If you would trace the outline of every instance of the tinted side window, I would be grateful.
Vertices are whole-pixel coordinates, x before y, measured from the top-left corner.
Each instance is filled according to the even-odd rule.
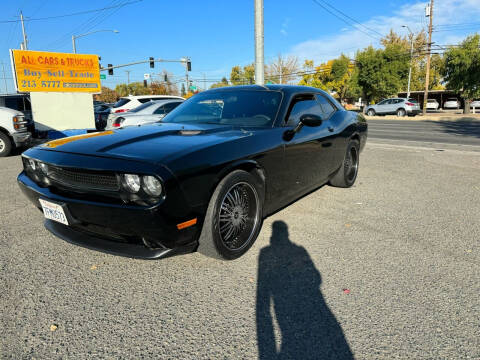
[[[386,104],[388,100],[384,100],[380,101],[377,105],[385,105]]]
[[[298,124],[301,115],[306,114],[312,114],[322,116],[323,114],[318,102],[312,98],[310,99],[303,99],[293,100],[294,104],[290,112],[287,123],[288,126],[294,126]]]
[[[142,98],[138,99],[139,102],[143,104],[144,103],[148,102],[152,100],[151,98]]]
[[[332,104],[324,97],[320,95],[317,95],[317,99],[321,106],[323,111],[323,115],[322,118],[325,119],[329,118],[336,110]]]
[[[166,106],[161,106],[157,108],[153,113],[154,114],[165,114],[165,110],[164,107]]]
[[[130,99],[126,98],[120,98],[114,105],[113,107],[116,108],[120,107],[128,103],[129,101],[130,103]]]
[[[172,103],[169,103],[164,105],[165,113],[169,113],[171,111],[176,107],[179,105],[180,105],[181,102],[176,102]]]

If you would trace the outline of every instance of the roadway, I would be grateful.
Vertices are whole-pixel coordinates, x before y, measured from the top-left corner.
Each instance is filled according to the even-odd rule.
[[[389,120],[376,118],[368,120],[369,126],[369,140],[396,143],[401,142],[407,145],[413,142],[423,146],[427,144],[446,145],[458,145],[470,147],[480,147],[480,121],[475,120],[469,121],[440,121],[424,120],[420,121],[416,120]]]

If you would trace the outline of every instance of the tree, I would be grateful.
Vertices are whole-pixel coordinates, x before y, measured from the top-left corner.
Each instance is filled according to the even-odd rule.
[[[213,88],[217,88],[222,87],[229,86],[229,85],[228,81],[226,77],[223,77],[221,81],[217,83],[215,83],[210,86],[211,90]]]
[[[447,50],[444,55],[445,62],[443,70],[444,79],[447,83],[447,88],[460,93],[465,100],[464,114],[470,111],[469,100],[480,96],[480,35],[476,34],[466,38],[458,47],[452,47]]]
[[[110,103],[116,102],[119,96],[118,95],[115,90],[113,90],[107,87],[103,87],[103,85],[101,89],[101,94],[100,94],[96,96],[97,100],[105,102]]]
[[[281,83],[286,84],[296,78],[299,67],[298,64],[298,58],[293,56],[283,57],[279,54],[276,60],[270,64],[267,65],[265,71],[265,77],[267,82],[275,83],[279,84]]]
[[[127,85],[128,84],[118,84],[115,89],[115,90],[119,96],[138,95],[146,95],[150,94],[150,91],[148,87],[144,87],[144,86],[143,82],[134,82]]]
[[[232,85],[240,85],[253,84],[254,80],[255,70],[253,62],[252,64],[247,65],[242,68],[239,65],[232,67],[230,77],[230,81]]]

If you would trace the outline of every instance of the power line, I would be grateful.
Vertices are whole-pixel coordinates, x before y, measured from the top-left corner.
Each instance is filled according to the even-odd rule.
[[[338,15],[325,6],[317,0],[312,0],[314,3],[321,7],[326,11],[340,20],[350,26],[352,26],[351,22],[349,22],[342,17]],[[369,33],[357,27],[353,26],[355,29],[372,38],[379,42],[380,38],[377,37],[372,35]]]
[[[53,16],[36,18],[29,18],[23,20],[25,21],[35,21],[48,20],[67,17],[75,16],[102,11],[110,9],[117,8],[136,3],[143,1],[144,0],[135,0],[133,1],[129,1],[129,2],[117,5],[110,6],[102,8],[89,10],[73,13]],[[1,20],[0,23],[17,23],[21,21],[22,20]]]

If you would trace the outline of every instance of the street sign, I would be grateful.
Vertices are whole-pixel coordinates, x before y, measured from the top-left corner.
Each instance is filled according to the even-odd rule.
[[[193,91],[196,91],[197,90],[197,86],[191,85],[189,89]]]
[[[106,79],[106,75],[104,74],[100,74],[100,78],[101,80],[105,80]]]
[[[99,61],[97,55],[47,52],[40,51],[18,50],[10,50],[15,85],[18,92],[65,92],[72,93],[76,92],[99,93],[101,88],[100,79]]]
[[[147,80],[150,78],[150,74],[144,74],[144,79]]]

